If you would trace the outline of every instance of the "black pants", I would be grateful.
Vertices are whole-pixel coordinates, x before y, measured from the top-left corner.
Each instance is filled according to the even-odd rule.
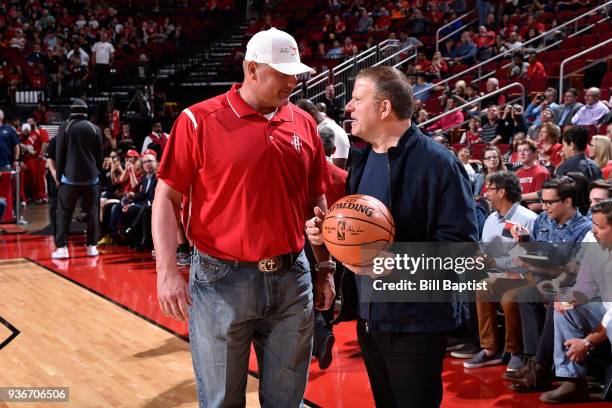
[[[142,227],[142,238],[140,242],[141,246],[147,249],[153,249],[152,232],[151,222],[152,216],[152,207],[148,205],[143,209],[142,217],[140,223]]]
[[[547,310],[544,306],[544,298],[536,286],[529,286],[519,292],[518,299],[519,309],[521,313],[521,326],[523,329],[523,349],[525,354],[535,356],[536,362],[547,367],[552,366],[555,344],[554,308],[552,304],[549,305]]]
[[[324,341],[329,335],[333,335],[332,329],[330,325],[326,320],[321,312],[315,309],[314,325],[313,346],[313,350],[312,352],[313,356],[319,358],[322,350],[322,346]]]
[[[57,192],[58,188],[53,177],[49,170],[46,173],[46,178],[48,194],[49,204],[49,215],[50,225],[52,229],[52,233],[55,237],[56,231],[56,224],[57,202]]]
[[[436,408],[441,405],[443,390],[441,377],[447,340],[447,333],[397,333],[365,332],[365,321],[359,320],[357,326],[358,339],[371,385],[376,406],[380,408],[406,407],[415,408]]]
[[[546,316],[542,332],[535,357],[535,361],[545,367],[550,367],[553,365],[554,357],[554,309],[553,304],[550,304],[546,311]]]
[[[55,245],[59,248],[67,245],[72,217],[78,199],[82,198],[82,207],[87,216],[87,245],[96,245],[98,236],[99,198],[99,185],[87,186],[77,186],[65,184],[60,184],[57,193],[57,213],[56,222]]]
[[[106,91],[109,89],[110,71],[110,64],[95,64],[95,79],[96,91]]]

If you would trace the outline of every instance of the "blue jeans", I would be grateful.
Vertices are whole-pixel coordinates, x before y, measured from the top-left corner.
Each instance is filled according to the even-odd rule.
[[[573,378],[582,378],[586,377],[586,365],[583,363],[577,363],[570,361],[566,354],[569,348],[564,345],[565,341],[572,339],[582,339],[587,335],[597,329],[601,323],[606,310],[600,301],[592,301],[588,303],[566,311],[563,315],[555,311],[554,316],[555,339],[554,360],[557,377]]]
[[[273,273],[262,273],[257,269],[224,264],[207,255],[197,252],[192,261],[189,286],[193,302],[191,309],[189,326],[193,365],[196,378],[200,407],[245,407],[245,393],[247,381],[250,344],[254,343],[260,373],[259,382],[259,396],[262,407],[292,408],[301,406],[307,380],[311,354],[313,330],[313,301],[311,277],[306,256],[302,253],[289,270]]]
[[[478,14],[478,22],[479,26],[484,26],[486,23],[486,18],[489,13],[490,9],[490,5],[489,1],[481,0],[477,0],[476,2],[476,6]]]

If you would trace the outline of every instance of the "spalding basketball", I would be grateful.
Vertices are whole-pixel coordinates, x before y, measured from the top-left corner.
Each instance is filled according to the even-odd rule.
[[[371,196],[357,194],[344,197],[330,206],[322,225],[322,233],[325,245],[331,254],[339,261],[346,264],[359,266],[371,264],[373,259],[382,251],[387,250],[393,242],[395,231],[394,223],[391,213],[382,202]]]

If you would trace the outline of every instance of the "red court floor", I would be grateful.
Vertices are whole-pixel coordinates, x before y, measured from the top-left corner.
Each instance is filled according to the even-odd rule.
[[[187,324],[177,322],[163,316],[157,304],[155,263],[150,253],[137,252],[124,247],[100,247],[101,256],[94,258],[86,257],[83,239],[71,237],[71,259],[63,261],[52,260],[50,256],[53,246],[52,237],[24,235],[0,235],[0,259],[26,258],[60,275],[157,325],[166,329],[185,339],[188,333]],[[316,361],[311,366],[309,383],[305,397],[311,406],[330,407],[370,407],[374,406],[367,377],[356,340],[354,322],[348,322],[335,326],[336,343],[333,362],[330,368],[323,372],[319,370]],[[463,368],[462,361],[447,357],[444,367],[444,396],[443,407],[549,407],[537,400],[538,394],[517,394],[506,388],[506,384],[501,378],[503,367],[493,367],[469,370]],[[611,403],[593,402],[582,404],[564,405],[570,407],[612,407]],[[255,371],[256,365],[252,356],[251,368]]]

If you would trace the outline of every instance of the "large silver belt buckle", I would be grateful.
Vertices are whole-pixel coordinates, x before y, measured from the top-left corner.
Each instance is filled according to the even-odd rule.
[[[258,261],[258,269],[262,272],[275,272],[282,268],[284,263],[284,259],[279,256],[275,256],[277,257],[265,258]]]

